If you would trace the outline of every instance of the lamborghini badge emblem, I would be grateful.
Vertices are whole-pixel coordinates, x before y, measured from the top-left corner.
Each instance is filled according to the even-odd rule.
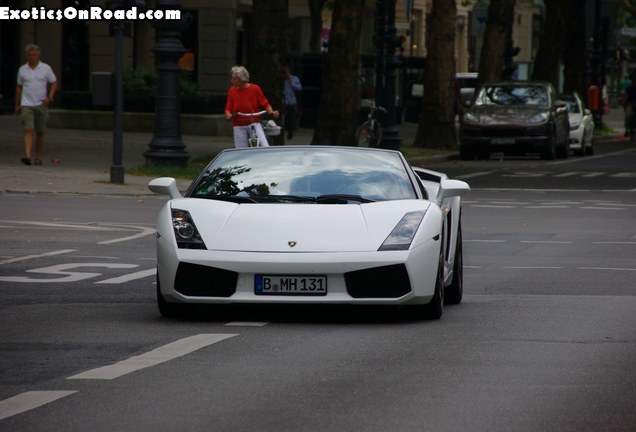
[[[292,248],[296,246],[297,242],[295,241],[288,241],[288,246]]]

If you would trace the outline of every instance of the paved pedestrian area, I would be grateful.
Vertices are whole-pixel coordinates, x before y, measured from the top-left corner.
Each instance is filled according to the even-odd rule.
[[[111,131],[106,131],[50,128],[47,133],[41,166],[25,166],[19,160],[24,155],[23,134],[18,115],[0,115],[0,191],[33,193],[37,192],[50,193],[113,194],[145,195],[152,194],[147,188],[147,184],[151,177],[124,174],[124,184],[110,183],[110,168],[113,163],[113,135]],[[193,158],[215,154],[223,149],[233,147],[232,138],[227,136],[208,136],[188,135],[186,130],[182,138],[187,153]],[[148,145],[153,137],[152,133],[125,132],[123,136],[123,167],[127,169],[146,165],[143,153],[149,149]],[[418,126],[412,123],[403,123],[397,127],[403,143],[412,143]],[[622,109],[614,109],[605,119],[606,123],[618,133],[622,132]],[[286,145],[310,144],[314,131],[309,129],[300,129],[291,141],[287,141]],[[184,191],[189,184],[189,180],[178,180],[178,187]]]

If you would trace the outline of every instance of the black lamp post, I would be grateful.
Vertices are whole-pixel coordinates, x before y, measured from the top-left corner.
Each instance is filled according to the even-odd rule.
[[[112,163],[110,169],[110,179],[111,183],[124,184],[123,149],[123,79],[124,35],[126,23],[122,21],[116,21],[109,24],[110,25],[109,32],[115,36],[115,79],[113,121],[113,154]],[[121,9],[125,6],[123,0],[107,0],[106,4],[106,8],[113,10]]]
[[[397,71],[401,63],[396,54],[397,49],[401,47],[403,39],[397,36],[397,30],[395,24],[395,16],[396,0],[376,0],[374,35],[376,66],[376,104],[382,106],[387,110],[386,114],[380,117],[383,130],[382,141],[380,147],[398,150],[401,140],[396,125],[396,87]]]
[[[181,139],[180,118],[181,111],[180,82],[181,70],[178,64],[179,59],[186,50],[180,40],[181,30],[187,23],[183,20],[159,20],[153,22],[157,36],[157,41],[153,50],[157,60],[158,84],[155,107],[155,126],[153,138],[148,145],[149,149],[144,154],[147,166],[163,165],[186,166],[189,156],[185,150],[185,146]],[[159,0],[157,8],[161,10],[180,10],[181,4],[180,0]]]

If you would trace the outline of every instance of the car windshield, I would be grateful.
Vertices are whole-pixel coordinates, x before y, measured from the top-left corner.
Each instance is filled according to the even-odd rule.
[[[528,105],[546,107],[548,106],[548,93],[545,87],[541,86],[503,85],[492,85],[490,86],[484,86],[480,91],[475,101],[475,105],[503,105],[507,106],[516,105]]]
[[[566,103],[568,112],[575,113],[580,113],[579,106],[574,98],[568,97],[561,97],[560,99],[564,102]]]
[[[402,157],[396,152],[369,149],[308,147],[277,148],[273,147],[224,151],[211,162],[186,194],[190,197],[214,199],[242,203],[310,203],[341,204],[418,198]]]

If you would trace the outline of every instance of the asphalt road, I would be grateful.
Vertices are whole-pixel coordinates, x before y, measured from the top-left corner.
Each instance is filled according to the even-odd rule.
[[[161,319],[154,303],[154,221],[163,197],[21,194],[0,194],[0,379],[0,429],[4,431],[51,430],[80,431],[170,431],[174,430],[217,431],[635,431],[636,374],[633,367],[636,361],[636,185],[635,150],[627,147],[597,149],[597,156],[548,162],[528,158],[445,163],[430,167],[469,181],[474,190],[465,198],[463,211],[465,300],[461,305],[446,308],[441,321],[427,322],[406,317],[399,308],[203,308],[189,320]]]

